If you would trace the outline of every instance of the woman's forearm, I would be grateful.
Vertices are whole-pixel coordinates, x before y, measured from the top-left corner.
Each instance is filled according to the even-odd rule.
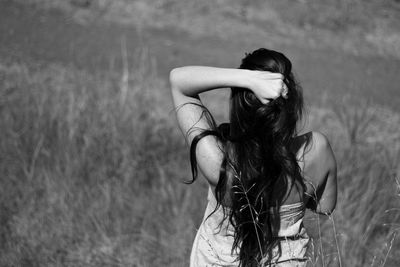
[[[200,66],[188,66],[184,67],[176,68],[170,72],[170,81],[172,90],[176,90],[187,96],[195,96],[203,92],[218,88],[233,87],[248,87],[249,77],[248,79],[249,70],[228,68],[223,68]]]

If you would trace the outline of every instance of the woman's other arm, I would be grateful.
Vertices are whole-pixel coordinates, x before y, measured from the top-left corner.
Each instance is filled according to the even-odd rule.
[[[337,198],[337,166],[335,157],[329,142],[325,135],[318,132],[313,132],[312,137],[312,146],[305,156],[306,160],[306,165],[304,171],[306,179],[312,184],[305,184],[309,187],[313,187],[308,191],[312,192],[307,206],[315,212],[321,214],[329,215],[333,212],[336,206]]]

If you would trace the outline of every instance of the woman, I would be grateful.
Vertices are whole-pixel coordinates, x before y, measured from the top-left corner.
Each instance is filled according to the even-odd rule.
[[[291,63],[282,53],[266,49],[259,49],[245,56],[239,69],[218,68],[199,66],[191,66],[173,69],[170,74],[171,89],[179,125],[190,147],[193,181],[197,178],[197,167],[207,180],[209,184],[208,204],[203,221],[197,233],[193,246],[190,262],[192,267],[199,266],[303,266],[307,263],[306,250],[309,240],[302,223],[306,207],[320,214],[329,214],[335,209],[337,192],[336,177],[336,162],[331,148],[325,136],[317,132],[311,132],[297,136],[296,125],[301,118],[303,105],[302,93],[292,74]],[[231,87],[230,112],[230,122],[217,127],[210,113],[200,101],[199,94],[213,89]]]

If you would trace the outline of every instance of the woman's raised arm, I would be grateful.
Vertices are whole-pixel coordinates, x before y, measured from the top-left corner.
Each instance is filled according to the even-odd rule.
[[[200,66],[188,66],[173,69],[170,73],[170,82],[173,101],[177,116],[179,126],[189,146],[191,145],[193,138],[205,130],[209,130],[213,128],[209,121],[204,114],[205,109],[199,98],[200,93],[219,88],[234,87],[239,87],[246,88],[254,92],[260,101],[264,103],[276,98],[286,91],[282,80],[283,76],[278,73],[273,73],[265,71],[254,71],[242,69],[223,68]],[[211,184],[216,184],[218,180],[221,163],[223,156],[221,151],[218,147],[218,141],[216,137],[212,136],[206,136],[199,141],[196,150],[197,161],[201,171],[206,177]]]
[[[187,96],[195,96],[203,92],[217,88],[232,87],[247,87],[249,83],[249,70],[225,68],[210,67],[204,66],[187,66],[173,69],[170,74],[171,89],[178,91]]]
[[[282,89],[286,88],[283,82],[283,76],[279,73],[273,73],[266,71],[256,71],[244,69],[223,68],[202,66],[185,66],[187,67],[174,68],[170,73],[171,90],[179,92],[186,96],[194,97],[203,92],[218,88],[233,87],[237,87],[246,88],[253,91],[260,100],[265,103],[269,100],[274,99],[283,93]]]
[[[185,137],[190,145],[193,138],[195,136],[202,130],[206,130],[212,128],[208,121],[202,116],[204,109],[199,97],[200,93],[219,88],[230,87],[246,87],[248,78],[246,74],[248,70],[222,68],[200,66],[187,66],[173,69],[170,74],[170,82],[174,106],[177,112],[178,123]]]
[[[170,73],[170,81],[172,94],[174,105],[178,112],[178,122],[184,134],[196,124],[196,126],[207,130],[209,127],[201,123],[200,118],[203,111],[199,106],[193,105],[188,109],[183,107],[190,103],[202,105],[198,95],[203,92],[219,88],[234,87],[246,88],[252,91],[262,103],[266,103],[276,98],[282,94],[286,94],[286,87],[283,82],[283,76],[279,73],[273,73],[265,71],[255,71],[243,69],[223,68],[200,66],[188,66],[173,69]],[[189,145],[191,140],[189,136]]]

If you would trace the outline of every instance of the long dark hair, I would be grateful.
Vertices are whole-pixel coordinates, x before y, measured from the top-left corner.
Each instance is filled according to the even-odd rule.
[[[261,48],[245,56],[240,66],[241,69],[268,71],[282,74],[288,90],[287,98],[280,97],[263,105],[248,88],[231,88],[230,117],[230,123],[217,126],[208,114],[213,129],[204,131],[194,138],[191,147],[191,159],[193,182],[197,175],[197,164],[195,152],[198,141],[206,135],[216,135],[221,142],[224,158],[221,168],[219,181],[215,189],[215,194],[218,204],[217,209],[222,206],[224,216],[223,220],[229,219],[235,229],[234,240],[232,251],[239,247],[239,256],[240,266],[258,266],[261,261],[272,257],[272,249],[279,244],[277,236],[279,229],[279,208],[283,203],[294,185],[299,192],[303,192],[305,187],[295,153],[291,148],[293,138],[297,133],[296,128],[297,122],[301,119],[303,107],[303,99],[301,90],[292,73],[292,65],[289,59],[281,53],[271,50]]]

